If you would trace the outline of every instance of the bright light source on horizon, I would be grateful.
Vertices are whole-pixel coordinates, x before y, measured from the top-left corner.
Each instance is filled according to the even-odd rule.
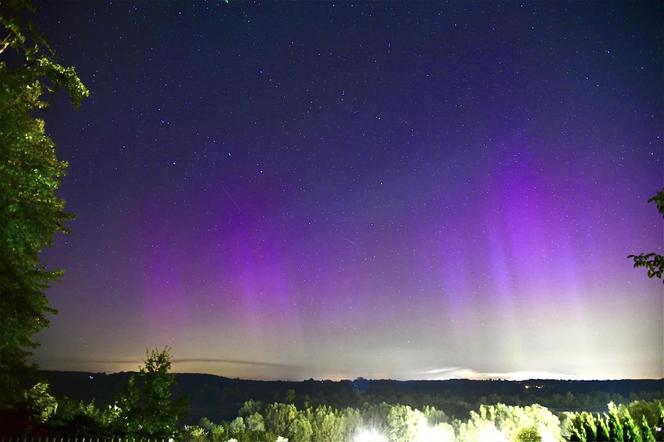
[[[492,424],[485,426],[480,430],[479,435],[478,442],[506,442],[507,440],[504,434],[497,428]]]
[[[421,427],[417,434],[415,441],[418,442],[454,442],[455,438],[454,430],[449,426],[449,429],[439,425],[435,426],[426,425]]]
[[[554,436],[550,430],[545,430],[542,435],[542,442],[555,442],[556,440],[555,436]]]
[[[388,441],[387,437],[378,431],[374,429],[362,429],[353,437],[353,442],[386,442]]]

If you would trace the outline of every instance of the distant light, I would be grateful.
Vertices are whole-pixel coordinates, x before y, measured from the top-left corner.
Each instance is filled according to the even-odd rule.
[[[88,376],[90,380],[91,378],[91,380],[94,379],[94,376],[90,375]]]
[[[417,442],[454,442],[455,438],[454,432],[451,427],[447,428],[440,426],[435,426],[425,425],[418,430],[415,440]]]
[[[363,429],[354,436],[353,442],[387,442],[388,440],[386,436],[382,434],[378,431],[374,429]]]
[[[486,426],[480,430],[478,442],[506,442],[507,440],[503,433],[495,427],[492,423],[490,426]]]

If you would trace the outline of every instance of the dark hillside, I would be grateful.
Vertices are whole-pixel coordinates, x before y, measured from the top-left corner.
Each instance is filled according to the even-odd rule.
[[[244,401],[251,399],[266,402],[294,402],[300,405],[309,404],[327,404],[337,407],[351,406],[360,407],[365,403],[402,403],[417,407],[427,404],[444,410],[448,415],[462,417],[479,405],[501,402],[513,405],[541,404],[555,411],[574,411],[579,410],[602,411],[609,401],[624,402],[636,399],[664,399],[664,380],[569,381],[547,380],[516,381],[486,380],[406,381],[357,379],[353,381],[320,381],[310,380],[298,382],[242,380],[204,374],[177,374],[176,396],[185,395],[190,398],[190,414],[187,422],[196,422],[204,416],[216,421],[232,418]],[[99,404],[110,404],[126,383],[131,373],[126,372],[111,374],[78,372],[44,371],[43,375],[56,395],[87,401],[94,400]]]

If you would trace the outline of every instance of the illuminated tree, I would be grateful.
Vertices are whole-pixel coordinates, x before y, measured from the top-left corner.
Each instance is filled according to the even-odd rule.
[[[54,61],[54,54],[44,40],[23,17],[26,12],[33,12],[24,0],[3,1],[0,10],[0,318],[0,401],[8,404],[21,399],[21,389],[18,377],[27,371],[26,357],[36,345],[31,336],[48,326],[46,314],[55,312],[49,305],[44,292],[51,282],[58,279],[62,273],[45,269],[40,263],[39,252],[51,244],[55,233],[66,231],[65,222],[72,216],[64,211],[64,201],[55,194],[68,164],[57,159],[54,142],[46,134],[44,121],[35,115],[47,107],[46,97],[61,87],[66,90],[73,104],[77,107],[89,93],[72,67],[65,67]]]
[[[643,442],[654,442],[656,441],[654,433],[652,428],[649,424],[645,416],[645,415],[642,416],[641,425],[641,430]]]
[[[425,405],[422,410],[422,412],[425,416],[429,424],[434,425],[445,422],[449,422],[449,419],[445,413],[441,410],[439,410],[434,407],[429,405]]]
[[[426,428],[427,424],[427,420],[423,413],[416,409],[414,411],[410,406],[404,405],[393,405],[387,417],[387,423],[389,430],[389,440],[392,442],[408,442],[416,440],[418,434]]]
[[[229,426],[229,430],[231,434],[231,435],[241,437],[245,431],[246,429],[245,423],[243,418],[240,415],[230,422]]]
[[[342,415],[330,407],[325,405],[321,405],[313,409],[310,408],[306,410],[308,420],[311,424],[313,432],[312,439],[321,442],[333,442],[346,439],[346,421]]]
[[[653,252],[648,253],[644,253],[637,255],[629,255],[628,258],[631,258],[634,262],[634,267],[637,268],[642,267],[646,268],[648,277],[650,278],[655,277],[662,279],[664,272],[664,256]],[[664,217],[664,189],[648,200],[648,202],[653,202],[655,203],[660,214]]]
[[[289,442],[304,442],[311,441],[311,437],[313,432],[312,427],[305,415],[298,413],[295,418],[290,424],[288,429],[287,436]]]
[[[624,438],[626,442],[642,442],[641,433],[639,426],[635,420],[632,417],[629,412],[626,408],[623,412]]]
[[[243,417],[248,416],[261,411],[263,406],[260,401],[249,400],[244,402],[238,412],[238,415]]]
[[[221,442],[227,440],[226,433],[224,426],[220,424],[215,424],[207,418],[202,418],[199,423],[199,427],[203,428],[209,436],[209,440],[213,442]]]
[[[25,395],[28,406],[33,415],[41,422],[45,422],[58,410],[58,402],[49,392],[49,384],[41,382],[34,385],[33,387],[26,391]]]
[[[263,418],[261,414],[256,412],[245,418],[246,426],[248,431],[252,433],[262,433],[265,431],[265,427]]]
[[[188,442],[207,442],[207,431],[203,428],[199,426],[195,426],[185,425],[183,429],[183,435]]]
[[[609,411],[607,419],[608,420],[609,438],[610,440],[618,442],[624,442],[624,431],[620,416],[619,408],[613,403],[609,403],[608,407]]]
[[[523,428],[517,431],[514,440],[517,442],[541,442],[542,438],[537,427],[533,426],[531,427]]]
[[[275,403],[268,406],[266,410],[265,420],[265,424],[267,431],[276,435],[281,436],[287,435],[290,426],[297,416],[297,408],[292,404],[285,404]]]

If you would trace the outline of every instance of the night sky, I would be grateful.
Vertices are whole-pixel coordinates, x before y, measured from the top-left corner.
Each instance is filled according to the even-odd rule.
[[[647,279],[644,269],[634,270],[626,255],[663,249],[662,218],[647,201],[663,184],[664,3],[369,3],[119,2],[38,2],[37,23],[64,63],[75,66],[92,95],[77,112],[60,95],[46,116],[47,128],[70,167],[60,192],[77,219],[43,256],[49,265],[66,269],[66,277],[47,292],[58,311],[33,358],[44,368],[102,371],[136,370],[147,347],[172,346],[176,370],[261,379],[509,377],[639,378],[664,376],[664,298],[661,282]]]

